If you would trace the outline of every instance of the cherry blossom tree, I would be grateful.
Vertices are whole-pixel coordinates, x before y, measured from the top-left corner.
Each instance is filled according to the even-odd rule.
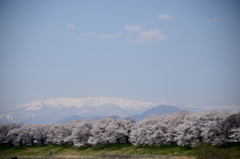
[[[50,144],[72,144],[79,147],[90,144],[92,145],[116,143],[118,144],[123,143],[131,143],[137,145],[163,145],[177,144],[182,146],[185,145],[195,145],[202,142],[217,145],[226,144],[236,142],[240,142],[240,113],[233,113],[227,112],[214,111],[210,112],[203,112],[193,113],[183,112],[152,116],[136,123],[133,119],[129,118],[121,119],[121,120],[116,117],[111,117],[94,121],[89,120],[81,121],[74,121],[64,124],[31,125],[19,123],[0,123],[0,144],[19,145]]]
[[[96,121],[93,125],[93,129],[92,127],[91,134],[92,134],[89,138],[88,143],[94,145],[100,144],[115,143],[128,143],[129,141],[129,135],[132,127],[135,121],[128,118],[129,119],[119,120],[115,119],[117,118],[106,118]]]
[[[71,123],[72,127],[72,132],[71,136],[67,137],[66,141],[72,141],[73,145],[79,147],[83,146],[88,144],[88,140],[91,135],[90,130],[91,132],[92,126],[92,121],[88,120],[86,121],[76,121]]]

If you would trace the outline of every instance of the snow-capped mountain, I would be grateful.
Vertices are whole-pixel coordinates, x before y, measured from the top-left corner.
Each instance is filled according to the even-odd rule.
[[[52,123],[57,122],[63,120],[72,116],[78,116],[83,119],[101,117],[111,116],[116,115],[122,117],[126,117],[141,113],[153,107],[156,104],[146,102],[134,101],[134,100],[118,98],[108,97],[89,97],[85,98],[54,98],[43,100],[38,100],[26,103],[17,107],[14,111],[8,113],[0,114],[0,120],[5,121],[5,120],[12,121],[20,121],[30,123]]]

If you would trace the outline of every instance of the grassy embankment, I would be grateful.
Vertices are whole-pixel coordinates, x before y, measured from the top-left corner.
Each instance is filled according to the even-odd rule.
[[[189,147],[171,146],[143,146],[137,147],[132,145],[120,144],[112,144],[108,145],[100,145],[95,147],[91,147],[79,148],[68,145],[56,145],[34,146],[18,146],[12,147],[0,146],[0,158],[9,158],[13,156],[18,156],[18,158],[62,158],[60,159],[67,158],[79,158],[83,159],[87,158],[91,159],[95,158],[100,159],[104,158],[107,159],[121,159],[126,158],[130,159],[137,158],[139,159],[144,158],[171,158],[175,159],[186,158],[196,158],[192,156],[194,156],[198,159],[240,159],[240,145],[235,145],[224,147],[223,146],[219,147],[206,145],[202,145],[194,148]]]

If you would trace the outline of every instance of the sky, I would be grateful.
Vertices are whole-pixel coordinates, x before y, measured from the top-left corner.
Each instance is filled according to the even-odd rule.
[[[32,100],[59,97],[118,97],[151,102],[157,102],[165,100],[184,105],[208,106],[225,105],[240,105],[240,44],[240,19],[240,2],[236,0],[128,0],[117,1],[111,0],[96,1],[92,0],[53,0],[49,1],[43,0],[36,1],[24,0],[20,1],[14,0],[0,0],[0,112],[9,109],[15,106]]]

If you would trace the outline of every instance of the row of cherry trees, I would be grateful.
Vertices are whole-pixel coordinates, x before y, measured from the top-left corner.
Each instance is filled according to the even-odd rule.
[[[0,124],[0,144],[19,145],[50,144],[72,144],[76,146],[92,145],[114,143],[129,143],[137,145],[156,145],[163,144],[194,145],[200,142],[215,144],[223,144],[235,142],[240,142],[240,113],[234,114],[223,112],[217,112],[193,113],[180,112],[182,113],[169,114],[158,116],[153,116],[136,123],[135,121],[129,118],[119,120],[115,117],[107,118],[95,121],[85,120],[87,121],[75,121],[65,124],[28,125],[20,123],[4,123]]]

